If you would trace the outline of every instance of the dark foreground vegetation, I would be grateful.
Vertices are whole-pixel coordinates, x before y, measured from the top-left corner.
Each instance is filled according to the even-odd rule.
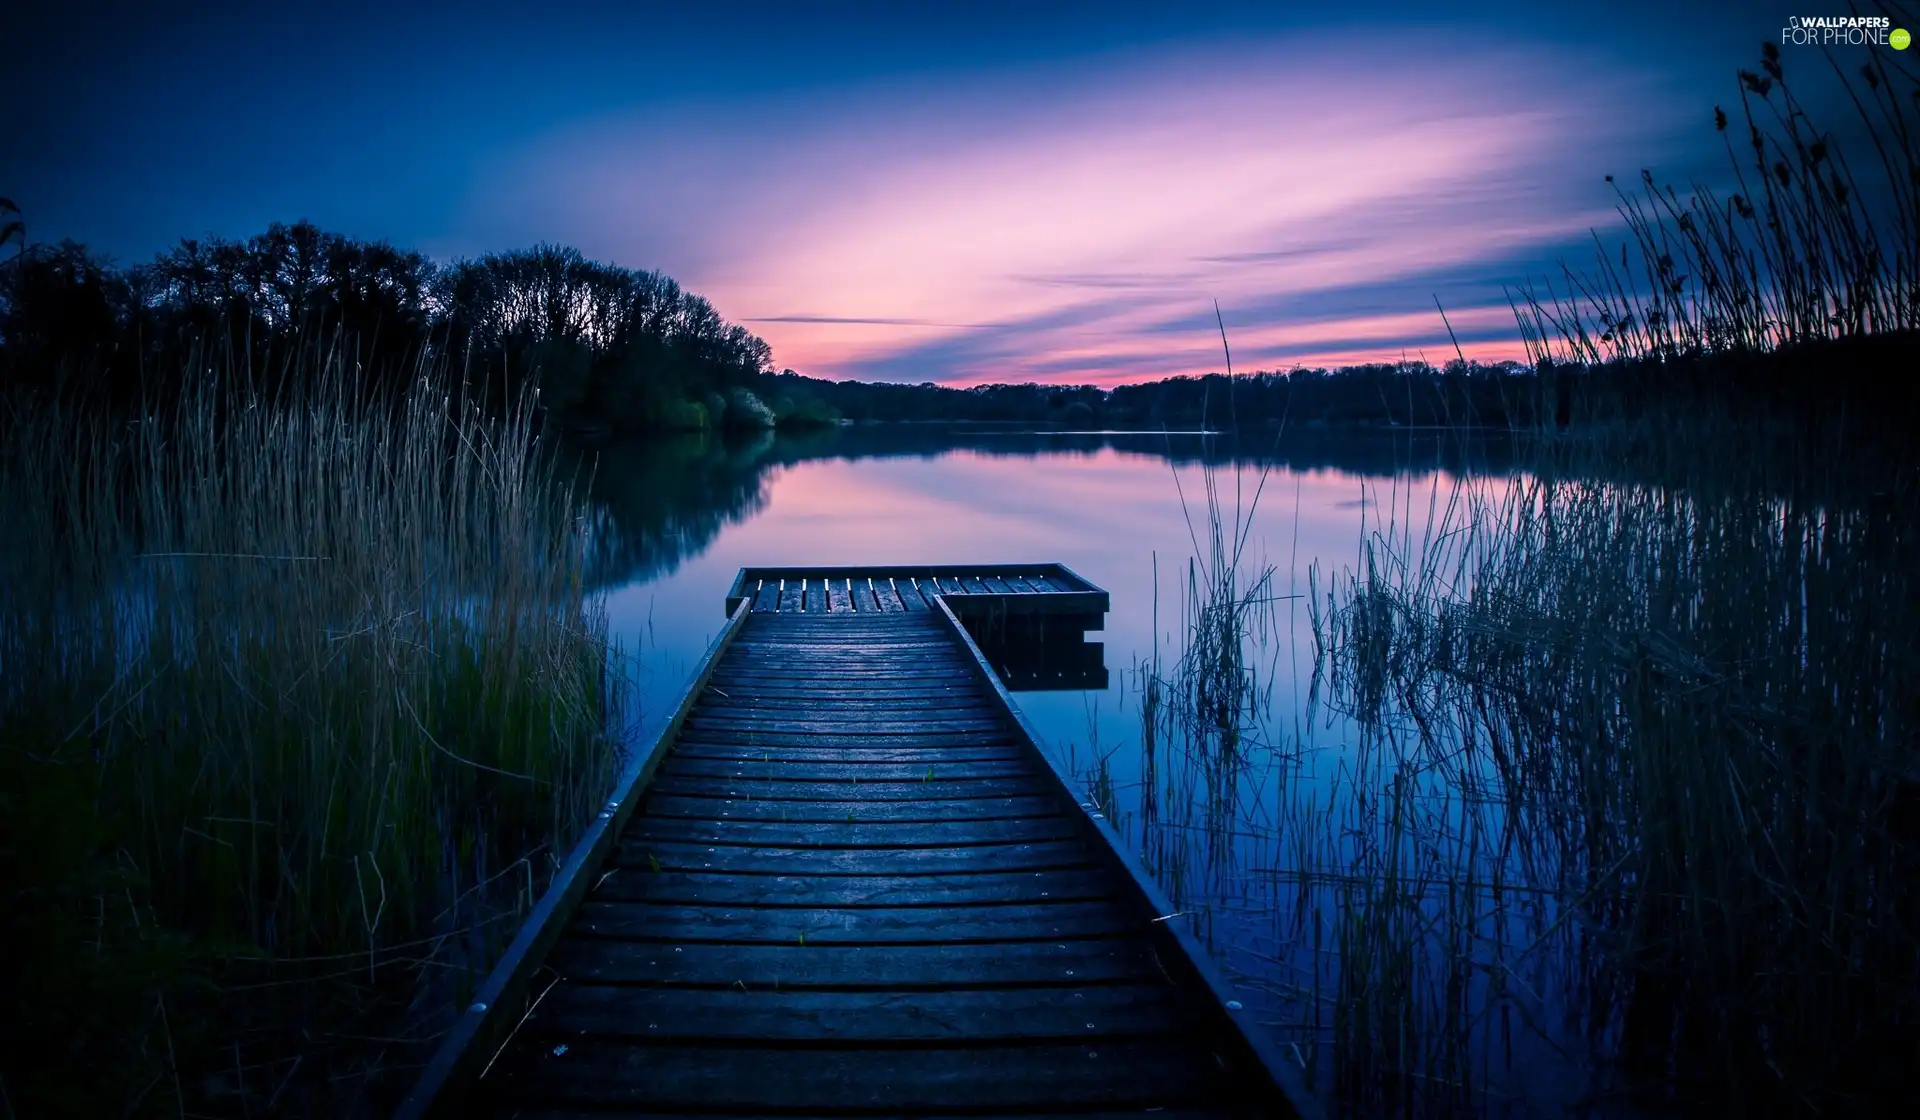
[[[0,1076],[13,1115],[352,1114],[377,1108],[395,1065],[405,1071],[500,950],[609,784],[618,760],[622,681],[599,609],[582,592],[584,544],[570,492],[555,480],[524,403],[491,421],[431,366],[385,393],[352,394],[342,358],[314,347],[275,396],[204,380],[132,423],[14,397],[0,410],[0,868],[6,953],[0,956]]]
[[[0,958],[0,1110],[20,1115],[352,1115],[389,1102],[538,891],[619,765],[623,680],[593,591],[596,567],[660,563],[648,546],[623,552],[558,473],[549,431],[733,429],[738,437],[847,419],[1038,420],[1061,427],[1220,425],[1227,401],[1244,431],[1354,424],[1503,428],[1535,436],[1524,482],[1436,496],[1426,521],[1377,524],[1355,568],[1311,586],[1323,697],[1363,728],[1362,751],[1335,789],[1289,785],[1257,870],[1237,872],[1235,904],[1263,901],[1300,950],[1282,981],[1303,1061],[1326,1091],[1362,1108],[1438,1114],[1495,1107],[1486,1058],[1515,1016],[1562,1016],[1586,1031],[1597,1087],[1643,1106],[1849,1113],[1915,1095],[1907,1070],[1920,1045],[1920,735],[1913,373],[1920,320],[1920,167],[1914,80],[1878,54],[1850,80],[1876,144],[1852,156],[1800,114],[1772,52],[1720,123],[1741,185],[1731,198],[1655,186],[1622,201],[1632,253],[1516,295],[1530,362],[1182,379],[1119,389],[860,387],[774,374],[766,345],[669,280],[546,248],[449,265],[295,224],[240,243],[185,243],[148,265],[119,269],[76,246],[22,245],[0,274],[0,857],[8,954]],[[1276,590],[1214,506],[1212,548],[1190,568],[1184,649],[1141,668],[1142,738],[1156,790],[1142,840],[1178,895],[1189,871],[1243,850],[1216,843],[1251,755],[1292,749],[1266,725],[1256,648]],[[713,526],[650,493],[673,531],[697,540]],[[752,483],[725,475],[726,500],[751,508]],[[1653,462],[1670,485],[1649,485],[1627,463]]]

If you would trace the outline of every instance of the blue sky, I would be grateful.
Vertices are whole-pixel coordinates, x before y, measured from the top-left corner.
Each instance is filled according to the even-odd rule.
[[[0,154],[0,192],[21,204],[35,239],[75,238],[123,260],[144,259],[181,236],[244,236],[289,219],[454,257],[559,240],[598,258],[667,272],[770,340],[778,364],[822,375],[917,381],[1126,380],[1216,367],[1211,301],[1219,300],[1244,369],[1451,351],[1432,304],[1437,293],[1471,353],[1518,356],[1501,288],[1588,253],[1586,229],[1611,225],[1608,171],[1631,181],[1643,166],[1681,183],[1724,166],[1710,112],[1734,101],[1734,76],[1799,8],[1769,3],[1170,4],[754,5],[105,5],[80,0],[0,20],[12,64],[0,73],[8,140]],[[1788,48],[1789,78],[1825,67],[1816,50]]]

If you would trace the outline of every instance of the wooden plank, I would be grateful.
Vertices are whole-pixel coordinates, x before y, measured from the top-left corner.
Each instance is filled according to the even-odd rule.
[[[886,693],[921,691],[933,693],[965,692],[991,701],[991,694],[982,692],[974,681],[964,673],[864,675],[860,677],[813,677],[788,671],[735,669],[729,665],[715,669],[714,679],[727,678],[727,683],[714,685],[721,698],[749,695],[818,694],[825,696],[865,692]]]
[[[974,703],[981,694],[973,681],[963,681],[956,683],[877,682],[861,683],[812,682],[775,684],[755,681],[749,678],[735,683],[731,690],[709,685],[709,694],[728,699],[752,701],[765,700],[805,700],[813,702],[834,702],[845,700],[885,701],[906,704],[916,703],[921,700]]]
[[[976,692],[991,701],[991,693],[980,693],[977,684],[964,672],[942,670],[932,673],[873,672],[856,677],[839,675],[823,677],[787,669],[724,665],[716,668],[714,677],[730,677],[735,685],[769,690],[875,691],[926,690],[966,690]],[[723,687],[722,695],[734,695]]]
[[[850,581],[831,581],[825,588],[829,611],[835,613],[852,613],[853,609],[850,587]]]
[[[866,695],[903,689],[888,690],[879,682],[825,682],[819,687],[830,690],[799,695],[759,694],[750,683],[737,693],[718,686],[705,692],[699,715],[705,718],[755,721],[785,720],[793,724],[919,723],[928,720],[987,720],[1005,726],[1004,713],[980,690],[919,684],[918,691],[933,693],[924,709],[918,704],[902,705],[894,695]],[[800,693],[807,685],[781,682],[788,693]]]
[[[951,654],[897,654],[884,652],[872,655],[837,654],[815,657],[783,651],[777,655],[748,653],[729,659],[722,668],[728,673],[767,672],[768,677],[824,681],[855,674],[877,674],[883,677],[964,679],[966,663]]]
[[[950,643],[890,641],[876,638],[867,640],[851,639],[844,645],[828,645],[822,642],[795,642],[759,640],[738,651],[739,659],[777,663],[790,671],[809,673],[816,676],[828,676],[827,665],[850,662],[872,662],[886,666],[900,665],[909,668],[919,664],[940,663],[949,667],[965,661]]]
[[[647,817],[635,821],[626,831],[625,838],[642,845],[658,842],[769,847],[858,849],[955,848],[980,845],[1065,840],[1075,836],[1071,821],[1061,816],[987,820],[956,820],[929,822],[862,822],[853,820],[851,810],[843,821],[788,821],[757,819],[714,819]]]
[[[756,620],[755,630],[765,629],[805,634],[824,635],[869,631],[932,632],[938,630],[938,619],[916,615],[892,619],[884,616],[855,617],[847,619],[802,614],[782,615],[771,619]],[[788,581],[790,587],[795,585],[795,581]]]
[[[937,641],[944,637],[933,624],[936,620],[925,612],[915,614],[896,614],[855,615],[843,618],[798,614],[765,616],[745,634],[757,640],[768,635],[779,641],[818,641],[842,644],[872,640]]]
[[[753,611],[758,612],[772,612],[778,610],[779,602],[779,588],[777,582],[766,582],[762,581],[758,586],[754,599]]]
[[[964,670],[939,669],[921,672],[875,669],[844,669],[826,677],[812,676],[773,666],[757,666],[740,663],[729,663],[716,669],[711,683],[720,691],[722,699],[754,689],[797,691],[820,690],[822,694],[872,690],[964,690],[978,692]]]
[[[811,709],[791,706],[766,709],[749,703],[752,697],[719,696],[709,692],[689,721],[690,728],[706,727],[783,729],[790,732],[857,733],[881,735],[938,732],[990,731],[1010,727],[1004,712],[982,705],[978,693],[944,700],[922,711],[917,705],[884,706],[884,700],[866,700],[863,707],[845,707],[832,699],[824,700]]]
[[[771,662],[824,676],[834,667],[843,665],[854,666],[866,664],[911,668],[936,664],[949,667],[964,665],[964,660],[952,643],[902,645],[879,647],[872,643],[856,642],[830,647],[822,645],[800,650],[791,645],[767,642],[748,643],[735,652],[730,660],[750,662]]]
[[[875,679],[942,680],[950,682],[962,679],[967,671],[964,663],[948,655],[908,656],[881,654],[868,656],[838,655],[818,658],[788,655],[759,655],[748,653],[728,660],[722,668],[727,675],[747,674],[764,675],[768,681],[783,680],[825,682],[848,680],[869,683]]]
[[[966,674],[958,672],[917,673],[909,674],[882,671],[844,672],[826,680],[778,670],[754,670],[743,667],[723,666],[715,670],[711,683],[722,692],[729,695],[758,686],[768,691],[783,690],[789,691],[818,689],[847,691],[891,688],[898,689],[947,690],[970,689],[974,687]]]
[[[873,579],[876,583],[892,580],[897,584],[939,577],[1044,580],[1056,583],[1062,591],[1072,594],[1104,596],[1105,592],[1064,565],[1031,563],[894,566],[788,566],[740,569],[734,582],[735,587],[757,580]]]
[[[726,662],[729,669],[764,670],[783,675],[802,676],[812,680],[829,681],[841,671],[886,671],[908,676],[929,673],[953,675],[965,669],[965,661],[950,648],[890,648],[863,650],[839,649],[818,651],[768,645],[741,651]]]
[[[1218,1107],[1196,1106],[1173,1108],[1157,1108],[1145,1114],[1136,1109],[1119,1112],[1077,1110],[1070,1114],[1072,1120],[1265,1120],[1257,1114],[1243,1110],[1229,1111]],[[712,1113],[664,1113],[641,1106],[630,1108],[599,1105],[589,1114],[593,1120],[716,1120]],[[523,1104],[514,1106],[512,1120],[584,1120],[581,1111],[565,1109],[553,1110]],[[969,1120],[1063,1120],[1062,1113],[996,1112],[968,1113]],[[736,1111],[725,1114],[725,1120],[797,1120],[795,1114],[740,1113]],[[803,1120],[821,1120],[816,1115]]]
[[[823,614],[827,612],[827,599],[824,583],[817,579],[804,580],[803,595],[803,610],[808,613]]]
[[[992,739],[1007,726],[1003,713],[981,704],[978,695],[955,691],[915,690],[877,690],[849,688],[807,696],[768,692],[738,695],[711,695],[702,713],[708,719],[796,729],[790,734],[808,734],[825,727],[824,734],[858,733],[862,727],[878,724],[911,725],[918,730],[939,722],[993,723],[994,727],[984,731],[973,729],[980,738]],[[901,732],[869,730],[870,735],[890,736]],[[924,706],[925,716],[919,719],[912,718]]]
[[[847,796],[809,800],[703,796],[697,793],[650,794],[647,812],[657,817],[808,822],[832,822],[887,823],[1007,820],[1047,817],[1062,811],[1056,798],[1038,795],[911,801],[876,800]]]
[[[855,612],[877,613],[881,610],[870,580],[862,579],[851,581],[851,589]]]
[[[989,593],[999,595],[1006,595],[1018,593],[1005,581],[992,577],[983,577],[979,581]]]
[[[720,799],[654,794],[646,802],[645,811],[653,817],[722,818],[738,820],[762,820],[839,822],[853,819],[863,823],[1014,819],[1047,816],[1060,811],[1060,801],[1051,797],[996,798],[964,801],[882,802],[848,799],[808,802]]]
[[[1026,758],[1024,749],[1011,744],[990,746],[913,748],[891,747],[783,747],[771,752],[767,747],[738,743],[716,743],[688,742],[683,739],[674,750],[680,757],[725,760],[768,760],[769,754],[782,761],[872,763],[912,765],[936,761],[949,762],[1012,761]]]
[[[699,732],[699,741],[719,745],[741,745],[758,747],[777,755],[779,748],[821,748],[843,746],[858,748],[898,749],[987,746],[1017,742],[1010,733],[984,733],[980,732],[865,735],[834,733],[751,731],[704,729]]]
[[[954,643],[946,636],[931,632],[902,634],[884,633],[862,638],[836,635],[815,638],[773,630],[760,629],[741,637],[732,648],[737,652],[761,654],[776,653],[788,657],[809,657],[842,654],[887,654],[897,656],[917,656],[927,653],[958,654]]]
[[[1072,1120],[1266,1120],[1258,1114],[1239,1109],[1231,1111],[1218,1107],[1195,1106],[1172,1108],[1156,1108],[1145,1114],[1136,1109],[1121,1112],[1076,1110],[1070,1114]],[[595,1107],[589,1115],[595,1120],[716,1120],[712,1113],[664,1113],[642,1106],[628,1108],[603,1106]],[[552,1110],[518,1104],[512,1111],[513,1120],[583,1120],[582,1112],[566,1109]],[[992,1112],[967,1114],[970,1120],[1064,1120],[1061,1113]],[[797,1120],[793,1113],[769,1114],[728,1112],[724,1120]]]
[[[767,645],[740,650],[737,660],[746,663],[766,664],[789,672],[821,677],[829,676],[835,666],[857,667],[894,668],[912,671],[920,667],[932,667],[949,672],[964,664],[964,659],[952,647],[846,648],[824,648],[810,649]]]
[[[978,696],[960,692],[921,690],[918,697],[903,689],[896,693],[850,688],[813,696],[781,694],[711,695],[699,714],[699,728],[716,728],[729,732],[762,730],[791,737],[811,735],[860,736],[972,735],[990,740],[1009,728],[1003,713],[981,705]]]
[[[891,580],[871,580],[873,593],[880,612],[891,614],[903,613],[905,609],[893,587]]]
[[[994,905],[830,909],[697,906],[591,900],[584,902],[568,931],[570,936],[630,940],[656,940],[682,946],[706,941],[734,944],[864,945],[1010,943],[1142,934],[1143,921],[1111,901]]]
[[[750,781],[768,781],[846,783],[960,781],[1011,778],[1035,774],[1037,770],[1031,761],[1007,762],[965,762],[917,764],[877,764],[752,760],[715,760],[676,757],[670,757],[659,770],[662,775],[693,777],[726,778]]]
[[[734,946],[697,943],[681,946],[566,937],[556,948],[552,958],[557,973],[586,982],[724,988],[766,990],[829,986],[844,990],[951,990],[967,988],[1147,982],[1163,978],[1151,945],[1144,937],[1070,941],[1017,942],[992,947],[943,945],[859,946],[781,944],[758,946]]]
[[[980,713],[965,696],[959,697],[925,697],[919,701],[897,700],[895,709],[880,707],[882,699],[862,699],[862,708],[822,718],[819,709],[791,709],[745,705],[714,707],[686,732],[693,741],[710,743],[781,742],[798,747],[824,747],[835,744],[815,740],[846,740],[851,745],[879,745],[879,740],[911,740],[900,744],[915,747],[986,745],[1005,741],[1020,742],[1001,713]],[[931,710],[923,720],[903,720],[899,712],[913,703],[925,703]],[[833,712],[833,700],[830,696],[819,705]]]
[[[877,615],[840,618],[802,614],[782,614],[758,620],[749,633],[753,635],[776,634],[783,639],[808,639],[844,642],[874,637],[885,638],[896,635],[915,640],[930,640],[939,634],[934,620],[924,614],[898,616]]]
[[[719,669],[729,676],[747,675],[770,683],[787,682],[787,687],[832,686],[879,687],[893,680],[909,683],[930,680],[937,686],[953,686],[966,680],[966,665],[943,654],[923,657],[893,654],[861,656],[834,655],[831,660],[790,651],[781,651],[777,654],[746,654],[729,660]],[[983,693],[981,698],[992,701],[991,695]]]
[[[688,742],[720,747],[729,746],[751,748],[736,755],[744,761],[806,761],[806,755],[789,755],[787,751],[855,751],[844,759],[821,757],[813,761],[855,763],[876,761],[867,752],[882,750],[937,752],[982,747],[1015,749],[1015,753],[999,757],[1028,757],[1016,735],[1004,728],[989,730],[946,730],[862,732],[860,724],[850,723],[826,730],[815,726],[796,731],[782,731],[733,726],[706,725],[690,730]]]
[[[780,593],[778,610],[782,613],[799,612],[802,608],[802,592],[798,581],[783,581],[782,588]]]
[[[973,903],[999,903],[1091,901],[1115,897],[1115,883],[1101,870],[991,871],[944,875],[885,876],[795,876],[676,871],[653,872],[650,867],[614,869],[603,874],[593,892],[595,899],[664,902],[705,905],[795,906],[841,908],[872,906],[955,906]]]
[[[936,713],[917,719],[884,719],[876,712],[848,713],[840,719],[796,719],[784,713],[751,714],[737,710],[718,714],[695,713],[685,724],[690,735],[703,738],[707,732],[732,733],[774,732],[787,736],[818,735],[841,737],[952,735],[986,735],[1006,729],[1007,723],[996,715],[981,717],[953,716]]]
[[[606,1038],[644,1039],[651,1043],[693,1040],[773,1040],[827,1042],[964,1040],[968,1042],[1044,1039],[1084,1040],[1163,1035],[1192,1025],[1193,1017],[1170,987],[1152,984],[927,992],[907,1001],[890,992],[690,990],[665,989],[638,995],[629,987],[564,982],[544,1000],[526,1028],[541,1033],[584,1033]]]
[[[1053,841],[1030,844],[972,846],[954,849],[908,849],[888,851],[862,849],[758,848],[642,841],[621,842],[617,865],[691,871],[704,870],[775,874],[872,875],[938,874],[972,870],[1027,871],[1085,866],[1090,856],[1079,841]]]
[[[791,713],[803,718],[825,710],[838,718],[862,717],[870,713],[899,714],[904,710],[930,713],[945,719],[971,715],[999,715],[999,710],[976,691],[933,693],[922,701],[904,707],[899,697],[880,694],[868,695],[862,690],[843,690],[831,696],[742,694],[738,696],[718,694],[710,688],[705,692],[702,710],[718,714],[750,713],[768,715]]]
[[[966,587],[962,580],[953,575],[946,574],[936,577],[936,581],[941,594],[958,596],[971,593],[972,589]]]
[[[928,610],[928,606],[912,581],[892,580],[892,584],[905,609],[909,612],[924,612]]]
[[[1018,778],[953,781],[861,782],[836,781],[808,782],[659,774],[649,788],[655,792],[678,795],[780,801],[858,800],[864,802],[966,800],[1054,794],[1048,785],[1042,783],[1037,772]]]
[[[1146,1108],[1202,1103],[1227,1103],[1228,1085],[1208,1052],[1178,1038],[1106,1041],[987,1049],[772,1049],[633,1045],[591,1037],[557,1038],[529,1049],[529,1061],[501,1066],[490,1080],[507,1099],[582,1105],[645,1105],[655,1108],[948,1111],[956,1101],[972,1109],[1102,1105]]]
[[[820,697],[824,704],[836,698],[861,698],[878,699],[905,698],[915,694],[927,697],[978,697],[977,685],[963,677],[899,678],[882,676],[823,681],[766,673],[730,672],[724,674],[717,669],[709,683],[717,699],[732,699],[738,697]]]

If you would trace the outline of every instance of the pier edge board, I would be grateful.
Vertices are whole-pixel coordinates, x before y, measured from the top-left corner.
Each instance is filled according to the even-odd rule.
[[[990,612],[1051,615],[1059,614],[1104,615],[1110,608],[1110,594],[1062,563],[1039,563],[936,565],[833,565],[745,567],[738,569],[724,599],[728,616],[743,599],[752,600],[760,584],[791,580],[803,581],[846,578],[905,580],[912,586],[924,583],[938,589],[936,579],[1017,577],[1045,590],[972,591],[953,592],[953,599],[963,612]],[[813,613],[803,601],[798,609]]]
[[[1100,842],[1094,848],[1117,868],[1123,885],[1131,885],[1138,895],[1137,902],[1154,913],[1152,940],[1174,951],[1163,956],[1169,963],[1189,971],[1188,985],[1206,996],[1207,1009],[1221,1029],[1220,1034],[1238,1049],[1249,1072],[1264,1074],[1276,1096],[1287,1103],[1295,1120],[1326,1120],[1326,1114],[1301,1075],[1250,1022],[1247,1009],[1229,1010],[1235,994],[1200,941],[1171,918],[1177,912],[1096,804],[1084,795],[1075,779],[1041,746],[1042,740],[1001,681],[949,603],[942,597],[933,604],[967,653],[969,668],[1004,704],[1020,734],[1047,765],[1045,771],[1076,810],[1081,826]]]
[[[526,1016],[529,981],[558,941],[590,887],[594,872],[613,849],[652,777],[670,751],[729,645],[742,629],[752,609],[752,600],[743,598],[709,646],[700,667],[687,682],[672,717],[623,774],[610,797],[584,833],[470,1003],[446,1034],[394,1115],[396,1120],[416,1120],[463,1115],[461,1109],[480,1072],[511,1039],[512,1031]]]

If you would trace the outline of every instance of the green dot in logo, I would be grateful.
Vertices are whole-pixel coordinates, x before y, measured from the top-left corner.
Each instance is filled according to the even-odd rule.
[[[1911,42],[1911,36],[1905,28],[1898,28],[1890,32],[1889,43],[1895,50],[1905,50]]]

